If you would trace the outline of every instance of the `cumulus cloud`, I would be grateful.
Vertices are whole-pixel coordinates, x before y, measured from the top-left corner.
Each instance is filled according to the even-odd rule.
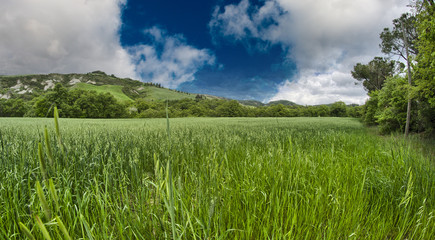
[[[224,7],[222,12],[221,7],[217,6],[215,7],[209,26],[214,42],[218,43],[220,37],[242,42],[248,49],[259,50],[266,50],[269,45],[269,41],[263,41],[267,39],[263,30],[277,24],[276,20],[284,14],[284,13],[276,1],[268,1],[260,8],[251,5],[249,0],[242,0],[239,4],[235,5],[231,4]],[[253,47],[250,41],[252,39],[257,40]]]
[[[144,34],[152,37],[153,44],[127,47],[121,46],[119,32],[121,25],[121,14],[127,0],[19,0],[4,0],[0,9],[0,75],[40,73],[69,73],[73,72],[84,73],[99,70],[122,77],[128,77],[161,83],[167,87],[176,87],[181,83],[194,80],[194,74],[205,65],[214,64],[214,55],[207,50],[201,50],[187,44],[185,39],[179,35],[171,35],[156,27],[145,30]]]
[[[66,0],[22,0],[18,1],[7,0],[2,2],[0,10],[0,55],[0,74],[15,74],[61,72],[87,72],[95,70],[101,70],[118,75],[128,77],[136,77],[131,59],[126,50],[120,46],[118,31],[121,24],[120,20],[121,8],[125,0],[78,0],[74,1]]]
[[[322,104],[326,104],[338,101],[349,103],[363,104],[366,97],[365,92],[361,90],[361,87],[354,84],[349,78],[348,74],[338,71],[333,71],[335,72],[322,74],[311,72],[305,72],[301,73],[297,81],[284,81],[278,88],[278,93],[270,99],[272,101],[284,99],[299,103],[310,105]]]
[[[262,6],[253,6],[249,0],[243,0],[239,3],[216,8],[209,24],[211,33],[217,38],[222,37],[235,41],[246,43],[256,42],[254,47],[261,45],[259,51],[264,51],[263,47],[276,44],[282,46],[287,55],[283,61],[293,61],[297,66],[299,73],[292,79],[283,79],[283,83],[278,88],[278,93],[271,100],[276,100],[280,98],[288,99],[303,104],[315,104],[341,100],[350,103],[362,103],[366,97],[362,88],[359,89],[353,85],[354,81],[350,75],[350,71],[357,62],[366,62],[375,56],[381,54],[378,48],[379,40],[379,34],[384,27],[391,25],[392,19],[399,17],[401,13],[406,11],[407,0],[387,0],[383,1],[375,0],[335,0],[331,1],[311,0],[298,1],[282,0],[266,0]]]
[[[182,35],[174,35],[170,36],[166,31],[157,27],[153,27],[144,31],[145,34],[152,38],[153,45],[139,45],[129,48],[136,65],[136,72],[140,75],[143,80],[155,82],[171,88],[175,88],[183,83],[195,80],[194,74],[199,70],[205,66],[215,64],[215,56],[208,49],[198,49],[192,46],[188,45]]]

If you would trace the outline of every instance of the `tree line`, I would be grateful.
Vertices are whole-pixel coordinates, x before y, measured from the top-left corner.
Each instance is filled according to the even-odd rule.
[[[77,89],[69,90],[58,82],[53,89],[28,101],[19,98],[5,99],[0,99],[0,117],[49,117],[53,116],[53,110],[55,105],[59,110],[60,117],[73,118],[157,118],[166,116],[166,102],[146,100],[142,98],[137,98],[132,102],[122,103],[116,100],[114,96],[109,93],[99,93],[92,91]],[[237,100],[212,99],[208,99],[201,95],[197,95],[194,100],[187,98],[179,100],[171,100],[167,102],[170,117],[325,117],[329,116],[342,117],[359,117],[361,108],[362,107],[353,105],[349,106],[342,102],[337,102],[330,105],[306,106],[288,106],[281,104],[255,107],[242,105]]]
[[[433,0],[420,0],[412,2],[412,11],[405,13],[399,18],[393,20],[393,29],[385,28],[380,34],[381,43],[378,47],[389,57],[376,57],[366,64],[358,63],[353,68],[352,75],[365,89],[368,93],[369,97],[361,111],[363,122],[369,125],[378,125],[381,133],[388,133],[396,131],[404,132],[407,124],[407,115],[409,111],[409,130],[413,132],[424,132],[430,135],[434,134],[435,120],[435,9]],[[404,61],[392,60],[393,56]]]

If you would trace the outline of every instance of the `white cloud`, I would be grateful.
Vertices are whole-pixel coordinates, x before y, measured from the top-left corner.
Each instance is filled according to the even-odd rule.
[[[349,103],[363,104],[367,97],[363,89],[359,86],[355,85],[353,81],[349,81],[349,77],[347,73],[343,73],[339,71],[335,71],[331,73],[317,74],[313,72],[302,72],[298,78],[298,81],[284,81],[278,88],[278,93],[270,99],[272,101],[284,99],[292,101],[297,103],[311,105],[326,104],[338,101]]]
[[[249,38],[255,38],[265,40],[264,31],[264,25],[270,26],[270,21],[274,22],[282,13],[282,12],[277,2],[273,1],[268,1],[259,9],[250,4],[249,0],[242,0],[238,5],[226,5],[223,10],[217,6],[213,12],[211,21],[209,23],[209,27],[216,44],[220,35],[235,41],[240,41],[245,44],[246,47],[250,49],[253,47],[257,50],[261,49],[266,50],[268,46],[268,42],[257,42],[255,46],[250,46],[251,43],[245,41]]]
[[[156,27],[145,30],[145,34],[153,36],[154,44],[134,46],[127,48],[121,47],[119,31],[121,24],[121,11],[127,0],[2,0],[0,11],[0,74],[60,73],[69,73],[73,72],[84,73],[99,70],[122,77],[128,77],[138,79],[144,76],[142,80],[153,81],[160,83],[167,87],[176,87],[181,83],[194,80],[194,74],[205,65],[214,63],[214,55],[205,49],[201,50],[187,44],[185,39],[179,35],[170,36],[165,32]]]
[[[195,80],[194,74],[200,69],[207,65],[215,65],[215,56],[208,49],[197,49],[187,44],[185,39],[179,35],[169,36],[166,31],[154,27],[143,31],[154,39],[153,45],[140,45],[129,48],[136,62],[136,72],[141,76],[143,80],[155,82],[171,88],[175,88],[182,83]]]
[[[126,50],[120,47],[118,31],[121,24],[120,20],[121,8],[125,0],[78,0],[74,1],[66,0],[23,0],[17,1],[7,0],[2,2],[0,10],[0,55],[0,74],[15,74],[61,72],[87,72],[95,70],[101,70],[121,76],[130,77],[136,77],[134,67]]]
[[[407,10],[406,5],[408,0],[333,0],[329,1],[315,0],[294,1],[288,0],[266,0],[262,7],[255,7],[247,0],[242,0],[239,4],[216,8],[209,25],[211,32],[216,39],[220,36],[245,43],[254,40],[260,41],[260,51],[264,51],[263,46],[277,44],[287,51],[286,61],[290,60],[296,63],[299,72],[294,79],[285,80],[272,100],[283,98],[303,104],[314,104],[332,102],[340,100],[350,103],[362,103],[366,97],[361,87],[355,87],[350,72],[353,66],[358,62],[367,62],[375,56],[381,54],[378,47],[379,41],[379,34],[383,28],[391,25],[391,21]]]

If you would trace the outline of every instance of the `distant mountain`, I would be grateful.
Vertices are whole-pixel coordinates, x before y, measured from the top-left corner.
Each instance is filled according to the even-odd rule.
[[[173,100],[177,100],[186,98],[195,99],[198,95],[162,87],[160,84],[150,83],[145,83],[140,81],[127,78],[119,78],[113,75],[108,75],[101,71],[95,71],[90,73],[84,74],[70,73],[72,74],[56,74],[58,73],[46,74],[18,75],[8,76],[0,76],[0,98],[7,99],[13,97],[18,97],[28,99],[41,94],[49,90],[54,88],[55,84],[60,83],[67,88],[75,88],[87,90],[93,90],[99,92],[110,92],[114,97],[120,101],[132,101],[137,98],[143,98],[150,101]],[[199,95],[203,98],[212,99],[221,97],[209,95]]]

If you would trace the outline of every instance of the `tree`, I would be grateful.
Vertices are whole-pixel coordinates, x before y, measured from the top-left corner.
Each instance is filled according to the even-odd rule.
[[[243,108],[241,104],[238,101],[234,100],[230,100],[232,101],[227,101],[225,102],[216,109],[218,115],[222,117],[239,117],[243,116]]]
[[[367,100],[362,109],[362,118],[363,122],[367,125],[375,125],[377,124],[375,115],[376,116],[379,110],[378,107],[378,96],[380,91],[374,91],[370,93],[369,94],[370,98]]]
[[[416,17],[408,13],[404,13],[401,17],[393,20],[393,29],[391,30],[388,28],[384,28],[383,32],[380,35],[381,41],[380,47],[382,52],[388,55],[396,55],[401,57],[405,60],[408,59],[405,52],[405,43],[403,37],[404,33],[408,36],[409,52],[413,55],[418,55],[418,50],[416,44],[418,37],[416,26]],[[405,30],[403,32],[402,22]]]
[[[396,72],[403,69],[403,64],[393,60],[389,60],[385,58],[380,57],[376,57],[367,64],[358,63],[354,66],[354,70],[351,73],[353,78],[362,83],[366,91],[370,92],[382,89],[384,82],[387,77],[392,76]]]
[[[338,117],[345,117],[346,115],[346,104],[344,102],[340,101],[339,101],[332,104],[330,110],[331,116]]]
[[[418,55],[418,50],[416,46],[416,41],[418,40],[418,36],[416,26],[416,17],[408,13],[404,13],[400,18],[392,20],[394,26],[391,32],[387,27],[380,35],[382,42],[380,46],[383,53],[391,55],[397,55],[401,57],[407,61],[408,80],[408,84],[412,87],[411,72],[410,55]],[[408,94],[407,115],[406,119],[405,136],[408,136],[411,114],[411,101],[412,101],[409,91]]]
[[[407,105],[408,99],[407,94],[409,86],[408,86],[406,78],[397,76],[386,79],[385,87],[378,93],[378,105],[379,111],[377,112],[375,117],[380,129],[381,133],[389,133],[398,130],[402,131],[405,127],[407,115]],[[415,121],[415,118],[412,120]]]
[[[288,117],[290,116],[290,112],[287,107],[286,107],[282,104],[275,104],[270,106],[269,106],[266,111],[266,114],[270,117]]]
[[[29,107],[28,104],[22,99],[12,98],[10,99],[0,99],[0,117],[23,117],[26,113],[27,112]]]
[[[435,47],[435,7],[433,1],[423,1],[417,15],[417,29],[419,37],[417,44],[418,53],[416,57],[417,64],[416,64],[414,77],[415,79],[415,94],[419,104],[419,116],[421,116],[421,124],[424,129],[430,132],[434,132],[435,124]]]

